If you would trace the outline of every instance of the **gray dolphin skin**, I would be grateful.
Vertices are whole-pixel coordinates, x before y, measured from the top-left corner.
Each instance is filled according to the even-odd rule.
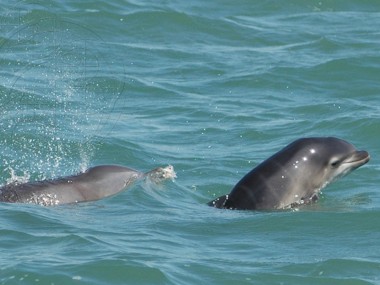
[[[209,206],[228,209],[247,210],[284,209],[296,207],[300,205],[307,204],[317,200],[319,191],[328,184],[336,179],[345,175],[368,162],[370,158],[368,152],[356,150],[354,146],[343,140],[332,137],[313,137],[299,139],[290,144],[260,164],[243,177],[234,187],[229,195],[224,195],[208,203]]]
[[[0,188],[0,202],[23,203],[32,203],[47,206],[92,201],[114,195],[124,190],[133,183],[140,179],[147,179],[154,183],[159,183],[164,180],[169,179],[174,179],[176,176],[173,167],[169,166],[162,168],[157,168],[147,173],[143,173],[123,166],[113,165],[103,165],[90,168],[85,172],[77,175],[60,178],[52,180],[47,180],[20,184],[14,183],[6,185]]]

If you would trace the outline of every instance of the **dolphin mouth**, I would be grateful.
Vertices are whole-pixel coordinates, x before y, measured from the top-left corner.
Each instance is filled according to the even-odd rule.
[[[370,156],[368,152],[366,151],[356,151],[345,161],[343,162],[346,163],[351,164],[357,167],[358,167],[365,164],[366,163],[370,160]]]

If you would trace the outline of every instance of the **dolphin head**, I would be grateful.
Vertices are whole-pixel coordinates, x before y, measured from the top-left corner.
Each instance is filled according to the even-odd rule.
[[[358,150],[351,144],[344,140],[332,137],[320,138],[306,138],[297,140],[293,144],[301,151],[296,157],[298,162],[302,161],[306,171],[309,171],[309,175],[315,175],[320,176],[320,179],[327,183],[331,182],[349,173],[355,169],[361,166],[369,161],[370,157],[367,151]]]
[[[356,149],[353,145],[344,140],[332,137],[320,137],[316,138],[304,138],[297,140],[284,149],[282,152],[294,153],[288,157],[289,159],[286,165],[293,187],[289,197],[299,197],[305,200],[315,198],[317,193],[327,185],[337,179],[346,175],[352,171],[368,162],[370,158],[368,152]]]
[[[318,150],[321,154],[324,160],[324,172],[323,172],[326,183],[329,183],[337,179],[346,175],[355,169],[359,167],[368,162],[370,158],[369,153],[363,150],[358,150],[351,144],[343,140],[335,138],[329,137],[323,139],[319,142],[320,146]]]

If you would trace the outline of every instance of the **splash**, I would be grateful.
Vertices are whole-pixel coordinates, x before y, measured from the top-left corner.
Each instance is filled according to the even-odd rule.
[[[177,178],[176,174],[172,165],[168,165],[167,167],[160,167],[153,170],[147,173],[146,174],[146,180],[152,183],[158,184],[161,183],[166,180],[170,180],[169,179],[173,181],[176,177]]]
[[[6,181],[6,184],[19,184],[26,183],[29,181],[30,177],[30,173],[26,172],[23,173],[23,175],[17,175],[15,170],[9,166],[4,170],[9,172],[10,176]]]
[[[79,162],[81,171],[87,168],[96,147],[93,140],[107,124],[109,113],[121,96],[125,83],[117,79],[120,74],[114,75],[108,58],[104,58],[104,42],[95,32],[71,19],[61,17],[53,13],[44,14],[30,22],[30,17],[25,17],[40,4],[43,11],[44,2],[30,4],[26,1],[16,1],[14,8],[14,15],[20,18],[11,25],[6,23],[10,18],[4,18],[2,28],[8,29],[3,31],[7,36],[0,45],[2,54],[4,78],[0,92],[0,111],[2,118],[0,125],[0,136],[1,154],[4,161],[13,162],[1,166],[27,170],[33,173],[43,173],[49,177],[65,175],[64,169],[68,172],[76,171]],[[47,178],[40,175],[38,179]]]

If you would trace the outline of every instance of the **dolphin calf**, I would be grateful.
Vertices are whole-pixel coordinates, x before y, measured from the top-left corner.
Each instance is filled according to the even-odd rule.
[[[310,203],[318,199],[318,194],[322,188],[336,179],[345,175],[368,162],[370,158],[368,152],[356,150],[354,146],[343,140],[332,137],[314,137],[310,138],[303,138],[296,140],[263,162],[253,169],[247,174],[235,185],[230,194],[224,195],[208,203],[208,205],[218,208],[248,210],[275,209],[283,209],[295,207],[299,205]]]
[[[77,175],[50,180],[31,182],[21,184],[13,183],[4,186],[0,188],[0,202],[6,202],[33,203],[45,206],[50,206],[64,204],[98,200],[102,198],[117,194],[139,179],[146,179],[154,183],[159,183],[164,180],[169,179],[174,179],[176,175],[171,165],[163,168],[160,167],[146,173],[140,172],[123,166],[113,165],[101,165],[90,168],[86,171]]]

